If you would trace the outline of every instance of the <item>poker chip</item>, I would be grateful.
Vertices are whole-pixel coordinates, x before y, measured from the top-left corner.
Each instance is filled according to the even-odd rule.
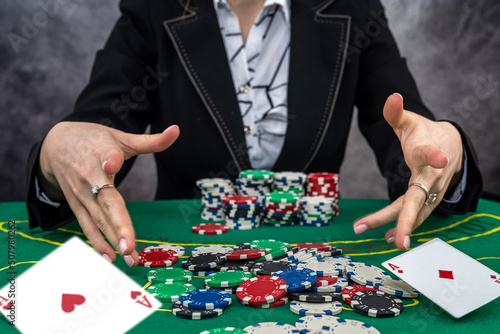
[[[172,306],[172,312],[175,316],[186,319],[195,320],[200,320],[212,318],[222,315],[223,309],[218,308],[210,310],[202,310],[192,309],[184,306],[179,302],[175,302]]]
[[[288,292],[292,292],[297,291],[304,290],[311,287],[312,285],[316,283],[317,275],[314,271],[307,268],[289,268],[277,272],[273,274],[273,276],[282,278],[286,283],[286,287]]]
[[[344,267],[349,263],[354,262],[351,257],[343,255],[336,255],[338,256],[334,256],[327,258],[322,259],[325,261],[330,261],[338,263],[342,263],[344,266]]]
[[[190,291],[196,290],[196,287],[191,284],[187,283],[173,282],[175,283],[160,283],[151,285],[145,290],[159,300],[165,302],[172,302],[179,301],[181,295]]]
[[[191,255],[198,255],[202,253],[217,253],[224,254],[232,252],[234,250],[230,247],[214,245],[210,245],[208,246],[201,246],[197,247],[192,250]]]
[[[420,292],[419,292],[410,285],[402,280],[394,279],[391,277],[384,276],[380,283],[375,281],[375,287],[380,290],[388,294],[400,297],[407,298],[417,298],[420,296]]]
[[[238,288],[236,294],[239,300],[244,304],[255,305],[268,304],[278,300],[284,296],[287,291],[286,282],[282,279],[275,276],[258,276],[245,281]]]
[[[372,317],[381,318],[385,318],[398,316],[403,310],[403,302],[398,298],[380,291],[361,291],[355,293],[351,298],[350,304],[353,309],[359,313]]]
[[[326,286],[331,285],[337,283],[338,276],[318,276],[317,279],[316,283],[312,286]]]
[[[262,322],[264,323],[259,323],[248,326],[243,329],[248,333],[253,334],[266,334],[270,333],[277,334],[299,334],[299,330],[295,327],[289,324],[276,322]]]
[[[254,261],[236,260],[227,260],[226,262],[219,267],[219,271],[238,270],[247,271],[247,272],[251,270],[255,263]]]
[[[229,185],[231,187],[232,183],[229,179],[219,178],[203,178],[196,181],[196,184],[198,188],[207,188],[224,187]]]
[[[257,263],[252,267],[252,272],[260,276],[265,275],[271,275],[277,272],[285,269],[294,268],[295,266],[296,265],[280,261],[265,261]]]
[[[335,315],[339,314],[342,310],[342,304],[337,301],[333,302],[321,303],[314,303],[299,301],[294,301],[290,303],[290,309],[293,313],[304,316],[307,315]]]
[[[185,248],[181,246],[169,244],[157,244],[159,245],[150,246],[145,248],[144,250],[154,249],[157,248],[161,248],[175,251],[177,256],[180,257],[184,255],[185,253]]]
[[[147,275],[148,281],[152,283],[162,283],[183,282],[187,282],[192,280],[193,274],[192,272],[185,270],[181,268],[167,267],[163,267],[165,268],[161,268],[149,271]]]
[[[307,262],[302,262],[298,263],[297,268],[307,268],[315,271],[318,276],[341,276],[344,271],[344,266],[339,263],[320,261],[311,261]]]
[[[269,180],[274,179],[274,172],[267,170],[244,170],[239,173],[240,178],[242,178],[250,180]]]
[[[228,196],[235,193],[234,186],[230,180],[221,178],[204,178],[196,181],[196,184],[201,191],[202,196],[201,201],[202,206],[201,219],[208,221],[223,221],[225,217],[223,210],[221,197]]]
[[[324,292],[339,292],[343,290],[344,288],[348,286],[348,280],[343,278],[338,278],[336,283],[331,285],[321,286],[314,286],[310,287],[311,291]]]
[[[296,247],[300,248],[311,249],[321,251],[328,251],[332,249],[332,245],[331,244],[321,243],[303,243],[301,244],[297,244]]]
[[[215,235],[227,233],[229,229],[226,225],[218,223],[202,223],[204,224],[199,224],[192,227],[192,231],[195,233],[202,235]]]
[[[229,195],[231,196],[226,196],[222,197],[222,202],[226,204],[239,205],[250,205],[257,202],[257,198],[253,196],[239,195]]]
[[[252,248],[250,243],[242,243],[240,244],[239,244],[233,247],[234,250],[251,249]]]
[[[266,255],[267,251],[266,250],[256,249],[244,249],[242,250],[236,250],[230,253],[226,254],[227,259],[240,260],[248,259],[252,259],[260,257]]]
[[[346,273],[348,277],[353,281],[359,284],[366,285],[374,285],[379,282],[385,277],[391,277],[385,271],[375,266],[369,264],[357,262],[352,262],[347,264],[346,265]]]
[[[290,296],[286,295],[274,302],[268,303],[270,304],[252,305],[246,305],[248,306],[256,308],[273,308],[283,306],[287,304],[289,300],[289,297]]]
[[[224,254],[216,253],[201,253],[194,255],[192,255],[187,259],[182,262],[182,267],[189,270],[199,271],[208,270],[214,268],[221,265],[226,261],[226,257]]]
[[[253,240],[250,244],[251,248],[254,249],[264,249],[268,251],[270,251],[278,249],[285,249],[285,251],[289,250],[291,248],[289,244],[285,242],[271,239],[262,239],[258,240]]]
[[[253,259],[253,261],[258,262],[275,260],[277,257],[285,253],[286,251],[286,249],[282,248],[280,249],[274,249],[269,251],[268,250],[266,255]]]
[[[361,334],[380,334],[380,332],[374,327],[370,325],[357,320],[337,318],[332,320],[329,324],[325,324],[321,329],[321,333],[326,334],[344,333]]]
[[[351,298],[355,293],[363,291],[378,291],[378,289],[372,286],[366,285],[353,285],[351,286],[345,287],[342,291],[342,299],[346,304],[350,305]]]
[[[202,334],[209,334],[228,333],[239,334],[243,334],[248,333],[242,329],[233,327],[218,327],[220,328],[216,328],[208,330],[206,330],[199,333]]]
[[[338,301],[342,295],[338,292],[317,292],[309,290],[301,290],[303,291],[291,292],[289,294],[290,298],[296,300],[309,302],[314,303],[321,303]]]
[[[178,256],[174,250],[161,248],[152,248],[154,249],[145,250],[139,253],[139,260],[138,264],[145,267],[163,267],[170,266],[174,264],[178,261]]]
[[[339,318],[335,316],[323,315],[308,315],[310,316],[305,316],[297,320],[295,324],[295,327],[300,330],[301,334],[312,333],[322,333],[323,326],[328,326],[333,324],[335,319]]]
[[[270,203],[277,204],[291,204],[295,203],[299,200],[299,196],[296,196],[298,195],[287,192],[270,192],[272,193],[266,195],[265,197],[265,201]]]
[[[203,310],[221,308],[226,307],[230,305],[232,301],[231,294],[224,291],[213,289],[201,289],[187,292],[180,296],[180,300],[183,306],[196,309],[201,309]]]
[[[205,284],[212,287],[232,287],[237,286],[254,276],[249,272],[242,271],[238,270],[233,270],[231,271],[223,271],[215,273],[210,275],[205,278]]]
[[[237,286],[231,287],[221,288],[223,287],[212,287],[205,284],[205,289],[214,289],[226,292],[232,294],[236,294],[237,288]]]

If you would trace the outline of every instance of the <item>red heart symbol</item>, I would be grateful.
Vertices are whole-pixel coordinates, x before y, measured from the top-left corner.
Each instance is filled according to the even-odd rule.
[[[134,300],[143,294],[141,293],[143,292],[138,291],[131,291],[131,298]]]
[[[10,301],[4,305],[3,308],[5,310],[9,309],[11,306],[11,301]]]
[[[62,310],[67,313],[70,313],[74,311],[76,305],[81,305],[85,302],[86,298],[82,295],[72,294],[62,294]]]

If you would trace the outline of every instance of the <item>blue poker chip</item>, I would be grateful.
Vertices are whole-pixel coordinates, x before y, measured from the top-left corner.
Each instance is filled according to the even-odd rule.
[[[287,286],[287,291],[292,292],[304,290],[309,288],[315,284],[317,279],[317,275],[314,271],[307,268],[290,268],[283,270],[279,271],[273,274],[273,276],[277,276],[281,278],[286,282]]]
[[[202,289],[200,290],[196,290],[185,293],[180,296],[180,301],[183,306],[196,309],[207,310],[226,307],[230,305],[232,301],[232,297],[230,293],[221,290],[211,289]]]
[[[196,276],[205,277],[209,275],[217,272],[218,271],[210,270],[208,271],[192,271],[193,275]],[[215,269],[217,269],[216,267]]]

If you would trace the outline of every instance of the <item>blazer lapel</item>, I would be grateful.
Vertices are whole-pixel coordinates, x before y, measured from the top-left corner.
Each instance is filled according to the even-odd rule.
[[[219,130],[234,161],[240,170],[251,168],[247,152],[242,119],[233,86],[232,78],[223,42],[212,1],[204,0],[197,2],[197,7],[190,8],[187,12],[186,16],[164,21],[164,25],[169,36],[189,77]]]
[[[323,13],[335,0],[330,0],[324,6],[318,5],[321,1],[301,0],[291,1],[291,43],[290,66],[288,90],[288,122],[287,133],[282,151],[273,169],[278,170],[288,170],[305,171],[316,155],[330,125],[333,112],[337,98],[346,58],[350,27],[350,16],[325,14]]]

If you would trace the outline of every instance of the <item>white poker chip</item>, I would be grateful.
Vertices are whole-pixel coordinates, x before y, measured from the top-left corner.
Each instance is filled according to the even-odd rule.
[[[344,267],[349,263],[350,263],[354,262],[351,257],[344,255],[337,255],[339,256],[330,257],[326,257],[321,260],[326,261],[338,263],[342,263],[344,266]]]
[[[344,265],[341,263],[329,262],[318,260],[320,261],[312,261],[302,262],[298,263],[297,267],[302,268],[307,268],[312,270],[316,272],[318,276],[341,276],[344,271]]]
[[[396,279],[391,278],[393,277],[384,277],[380,282],[375,284],[375,288],[388,294],[400,297],[407,298],[417,298],[420,296],[420,292],[419,292],[410,285],[402,280]]]
[[[326,334],[380,334],[380,332],[374,327],[368,324],[355,320],[338,318],[334,319],[330,325],[324,325],[321,329],[321,333]]]
[[[369,264],[357,262],[347,263],[345,271],[348,277],[355,282],[362,285],[370,285],[375,286],[376,283],[381,283],[384,277],[390,277],[388,273],[381,269],[375,266]]]
[[[310,315],[301,318],[296,321],[295,326],[303,333],[322,333],[323,326],[331,326],[335,324],[334,320],[339,319],[339,318],[335,316],[323,315]]]
[[[220,187],[231,186],[233,185],[231,181],[232,180],[221,178],[203,178],[196,181],[196,183],[197,187],[202,188]]]
[[[144,249],[145,250],[160,248],[164,249],[171,250],[175,251],[177,256],[179,257],[184,255],[185,253],[185,248],[181,246],[177,245],[167,244],[160,244],[158,245],[150,246]]]
[[[193,249],[191,253],[193,255],[197,255],[203,253],[219,253],[223,254],[231,252],[234,250],[232,247],[220,246],[216,245],[213,245],[209,246],[200,246]]]
[[[299,334],[299,330],[295,327],[289,324],[284,323],[272,322],[262,322],[264,323],[259,323],[248,326],[243,329],[248,333],[257,334]]]
[[[294,301],[290,303],[290,309],[293,313],[304,316],[307,315],[335,315],[339,314],[342,310],[342,305],[339,301],[323,303],[315,303],[299,301]]]

